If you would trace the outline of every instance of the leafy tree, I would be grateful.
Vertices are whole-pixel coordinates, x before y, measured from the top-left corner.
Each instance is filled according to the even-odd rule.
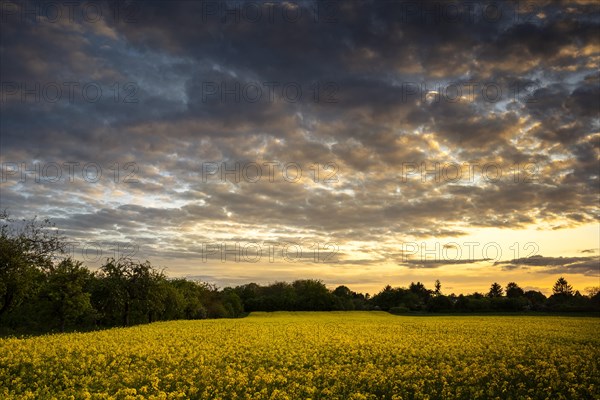
[[[492,303],[489,298],[483,297],[478,298],[476,297],[467,296],[467,310],[474,312],[484,312],[489,311],[492,307]]]
[[[361,301],[358,295],[354,292],[350,290],[347,286],[342,285],[333,290],[333,295],[338,299],[338,303],[336,308],[343,310],[353,310],[357,308],[361,309]]]
[[[297,280],[292,283],[294,289],[297,297],[296,305],[296,309],[306,311],[324,311],[333,309],[336,302],[332,293],[330,292],[322,281],[318,280],[306,279],[308,280]]]
[[[288,310],[292,310],[296,309],[298,301],[297,297],[298,295],[298,291],[296,287],[286,282],[276,282],[263,289],[262,306],[264,311]]]
[[[553,294],[555,295],[568,296],[572,296],[573,294],[573,289],[571,285],[569,285],[565,278],[561,277],[556,281],[556,282],[553,287]]]
[[[352,298],[353,292],[346,286],[343,285],[336,287],[333,292],[333,294],[341,298]]]
[[[191,281],[184,279],[175,279],[169,282],[180,293],[183,298],[183,318],[190,319],[202,319],[207,318],[207,311],[204,302],[206,288],[197,282]]]
[[[240,297],[232,288],[227,287],[222,290],[220,297],[221,297],[221,301],[227,310],[230,317],[237,317],[241,316],[244,312],[244,307]]]
[[[517,283],[513,282],[511,282],[507,284],[506,289],[506,296],[510,298],[516,298],[520,297],[524,295],[524,290],[519,287]]]
[[[413,310],[424,310],[431,296],[432,292],[429,290],[420,282],[415,283],[411,282],[409,286],[409,293],[406,297],[405,302],[406,305]]]
[[[156,318],[163,320],[169,320],[186,318],[185,313],[186,300],[184,294],[171,282],[166,279],[161,279],[157,284],[155,289],[159,295],[156,298],[157,303],[155,306]]]
[[[154,292],[159,281],[165,278],[163,274],[155,270],[148,261],[142,263],[135,261],[130,258],[122,258],[118,260],[111,258],[100,268],[99,276],[102,283],[98,297],[99,308],[114,322],[121,320],[122,325],[126,326],[130,325],[134,316],[150,322],[155,318],[160,302],[160,298],[156,296]]]
[[[41,272],[52,265],[53,257],[64,252],[65,246],[64,240],[53,227],[49,220],[38,222],[36,218],[17,222],[11,219],[6,211],[1,211],[0,216],[0,274],[0,318],[22,302],[37,295],[42,276]]]
[[[488,293],[488,297],[490,298],[494,298],[501,297],[503,293],[503,289],[502,289],[501,285],[496,282],[494,282],[491,286],[489,291]]]
[[[529,304],[529,309],[534,310],[542,310],[546,301],[546,296],[542,293],[538,291],[535,291],[531,290],[524,293],[524,297],[528,300]]]
[[[441,294],[437,296],[432,297],[427,306],[428,311],[434,312],[438,312],[451,311],[453,308],[453,304],[450,298]]]
[[[430,294],[430,291],[425,288],[424,284],[420,283],[422,282],[418,282],[416,283],[412,282],[409,286],[409,291],[415,294],[421,298],[421,299],[425,299],[429,298]]]
[[[81,262],[67,258],[49,269],[46,282],[42,289],[42,297],[48,300],[50,303],[51,314],[57,318],[61,331],[65,331],[65,325],[69,322],[73,322],[79,317],[87,313],[91,313],[93,310],[90,300],[90,294],[85,291],[86,284],[92,275],[90,271],[83,266]]]
[[[397,306],[403,301],[402,294],[402,289],[393,289],[390,285],[386,285],[380,292],[373,296],[371,302],[374,306],[378,307],[383,310],[388,310],[393,307]]]

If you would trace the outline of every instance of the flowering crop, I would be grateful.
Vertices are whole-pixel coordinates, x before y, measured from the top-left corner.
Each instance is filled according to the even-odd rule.
[[[253,313],[244,319],[160,322],[147,325],[86,333],[56,334],[23,339],[9,338],[0,340],[0,399],[37,399],[54,398],[89,399],[340,399],[553,399],[600,398],[599,358],[600,354],[600,319],[588,317],[504,316],[395,316],[382,312],[278,312],[274,313]]]

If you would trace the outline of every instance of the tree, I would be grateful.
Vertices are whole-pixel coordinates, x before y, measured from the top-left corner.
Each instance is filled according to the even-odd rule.
[[[90,294],[85,291],[86,284],[93,274],[79,262],[68,258],[51,268],[47,274],[47,280],[42,289],[42,297],[47,299],[50,303],[51,312],[58,320],[60,328],[64,333],[66,323],[75,321],[75,319],[93,310],[90,300]]]
[[[590,300],[590,304],[594,309],[596,311],[600,311],[600,291],[596,291],[595,294],[591,295]]]
[[[600,286],[597,286],[593,287],[588,287],[584,290],[588,293],[588,297],[592,298],[600,293]]]
[[[400,288],[393,289],[390,285],[386,285],[382,290],[371,298],[370,301],[374,306],[378,307],[383,310],[388,310],[392,307],[399,306],[402,300],[404,289],[398,289]]]
[[[565,278],[561,277],[556,281],[556,282],[553,287],[553,294],[568,297],[573,295],[573,289],[571,285],[569,285]]]
[[[66,245],[64,239],[58,233],[48,219],[38,222],[36,218],[17,221],[10,219],[6,210],[0,212],[0,266],[0,318],[12,309],[27,299],[35,296],[43,277],[42,271],[46,270],[52,265],[54,257],[58,254],[63,253]]]
[[[113,323],[120,320],[123,325],[127,326],[131,324],[133,316],[145,321],[152,321],[161,311],[161,299],[155,295],[160,281],[165,279],[163,274],[152,267],[148,261],[144,262],[135,261],[130,258],[122,258],[118,260],[111,258],[100,269],[99,277],[102,283],[100,290],[96,297],[99,307]]]
[[[155,301],[158,303],[154,306],[157,313],[155,318],[162,320],[169,320],[185,318],[185,314],[186,300],[183,293],[170,281],[166,279],[161,279],[156,288]]]
[[[542,310],[547,299],[545,295],[542,292],[536,291],[531,290],[524,293],[524,297],[529,301],[530,305],[530,309],[535,310]]]
[[[97,274],[97,284],[92,293],[92,300],[96,309],[101,312],[104,324],[109,325],[113,325],[118,324],[127,325],[129,318],[130,300],[128,296],[127,285],[126,271],[127,266],[123,263],[114,259],[107,259],[105,264],[101,266]]]
[[[296,309],[303,311],[323,311],[332,310],[335,304],[336,304],[334,295],[330,292],[322,281],[310,279],[304,280],[297,280],[291,283],[296,295]]]
[[[202,319],[207,318],[207,310],[204,303],[204,298],[205,288],[197,282],[191,281],[181,278],[170,281],[171,285],[176,288],[183,298],[183,317],[187,319]]]
[[[427,306],[428,311],[435,312],[451,311],[453,308],[453,304],[449,297],[440,294],[436,296],[431,298]]]
[[[417,295],[422,298],[426,298],[429,297],[430,293],[421,282],[417,282],[417,283],[412,282],[409,286],[409,291]]]
[[[336,288],[332,293],[337,299],[338,304],[336,308],[343,310],[353,310],[362,308],[364,302],[364,298],[361,298],[357,293],[350,290],[347,286],[341,285]]]
[[[441,293],[441,283],[439,279],[435,281],[435,286],[434,284],[435,292],[434,290],[435,295],[440,295]]]
[[[524,290],[519,287],[517,283],[513,282],[511,282],[507,284],[506,289],[506,296],[510,298],[515,298],[522,297],[524,294]]]
[[[288,283],[286,282],[276,282],[266,287],[263,290],[264,295],[262,303],[263,311],[294,310],[297,305],[297,289]]]
[[[501,297],[503,293],[503,289],[502,289],[501,285],[496,282],[495,282],[491,285],[490,290],[488,293],[488,297],[493,298]]]
[[[344,285],[340,285],[334,289],[333,294],[341,298],[352,298],[353,293],[348,287]]]
[[[228,312],[230,317],[239,317],[243,315],[244,311],[244,307],[239,295],[235,292],[233,288],[226,287],[221,291],[220,295],[220,299],[223,304]]]

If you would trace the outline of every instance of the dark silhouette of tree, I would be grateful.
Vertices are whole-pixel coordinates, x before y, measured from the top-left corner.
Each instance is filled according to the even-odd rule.
[[[596,310],[600,310],[600,291],[596,291],[596,292],[592,294],[591,292],[590,297],[590,299],[591,307]]]
[[[524,293],[524,297],[528,300],[529,304],[529,309],[533,310],[540,311],[544,309],[544,305],[547,299],[545,295],[539,291],[535,291],[531,290]]]
[[[434,292],[436,295],[440,295],[441,293],[441,283],[439,279],[435,281],[434,288]]]
[[[562,276],[553,287],[553,295],[549,298],[537,291],[524,291],[514,281],[507,284],[505,298],[501,285],[493,282],[487,295],[479,293],[443,296],[439,279],[435,281],[434,290],[429,290],[420,282],[411,282],[408,288],[386,286],[374,296],[355,292],[343,285],[331,290],[320,280],[309,279],[297,280],[291,283],[279,282],[264,286],[252,283],[236,287],[219,289],[213,284],[182,279],[168,279],[163,272],[150,264],[128,258],[108,259],[98,272],[93,273],[80,262],[70,259],[56,259],[65,252],[66,242],[47,220],[39,222],[35,219],[18,221],[10,220],[6,212],[2,212],[0,231],[0,330],[20,329],[22,333],[72,328],[93,328],[153,322],[159,320],[240,317],[251,311],[385,310],[392,313],[421,312],[484,312],[496,310],[509,311],[531,310],[538,311],[581,312],[600,311],[600,290],[591,288],[587,297],[574,290]]]
[[[556,281],[556,282],[553,287],[553,294],[555,295],[568,296],[572,296],[573,294],[573,289],[571,285],[569,285],[565,278],[561,277]]]
[[[427,306],[428,311],[435,312],[444,312],[451,311],[454,305],[450,298],[441,294],[436,296],[432,297]]]
[[[520,297],[524,295],[524,290],[519,287],[517,283],[513,282],[511,282],[507,284],[506,289],[506,296],[510,298],[516,298]]]
[[[290,310],[299,309],[298,306],[298,286],[295,286],[286,282],[275,282],[274,284],[270,285],[263,289],[264,296],[262,300],[264,311]],[[308,297],[312,297],[309,294]]]
[[[337,303],[335,308],[342,310],[352,310],[356,309],[356,305],[354,300],[356,297],[356,293],[350,290],[347,286],[342,285],[337,287],[333,291],[333,295],[336,297]]]
[[[381,291],[372,297],[371,302],[375,307],[378,307],[383,310],[389,310],[390,308],[398,306],[402,303],[403,299],[404,290],[398,288],[394,289],[390,285],[386,285]]]
[[[501,285],[496,282],[494,282],[491,286],[489,291],[488,293],[488,297],[491,298],[497,298],[502,296],[503,292]]]
[[[430,294],[429,292],[421,282],[417,282],[417,283],[412,282],[409,286],[409,291],[421,297],[425,298],[429,296]]]
[[[345,298],[350,299],[352,298],[353,292],[346,286],[343,285],[336,287],[333,292],[333,294],[341,298]]]
[[[332,293],[330,292],[322,281],[318,280],[306,279],[308,280],[297,280],[292,283],[292,285],[296,293],[297,298],[296,309],[303,311],[319,311],[332,310],[336,302]]]

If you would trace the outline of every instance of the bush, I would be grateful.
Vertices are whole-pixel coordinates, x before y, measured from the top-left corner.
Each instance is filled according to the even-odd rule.
[[[435,312],[451,311],[453,308],[453,304],[449,297],[442,295],[431,298],[428,304],[428,311]]]
[[[388,310],[392,314],[401,314],[406,313],[410,311],[407,307],[403,306],[398,306],[394,307],[392,307]]]

